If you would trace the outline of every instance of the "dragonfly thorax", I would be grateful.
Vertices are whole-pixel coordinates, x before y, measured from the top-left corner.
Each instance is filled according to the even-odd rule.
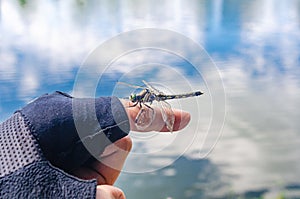
[[[143,90],[139,93],[137,94],[133,93],[129,96],[129,100],[134,103],[139,102],[143,103],[148,102],[152,103],[155,99],[156,101],[156,95],[148,90],[149,89],[145,89]]]
[[[133,93],[129,96],[129,100],[134,103],[136,102],[140,102],[143,101],[143,100],[145,96],[145,94],[146,96],[148,92],[145,90],[144,90],[138,94]]]

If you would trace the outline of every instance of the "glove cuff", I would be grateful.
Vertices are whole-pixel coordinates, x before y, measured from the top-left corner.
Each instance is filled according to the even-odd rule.
[[[44,198],[82,198],[91,199],[96,197],[96,189],[97,185],[96,180],[82,180],[69,175],[59,169],[54,167],[46,161],[41,161],[37,162],[34,162],[20,169],[12,174],[6,176],[0,179],[0,192],[1,198]]]

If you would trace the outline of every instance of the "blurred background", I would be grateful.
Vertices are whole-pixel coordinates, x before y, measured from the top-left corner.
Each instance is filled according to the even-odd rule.
[[[300,0],[253,0],[249,1],[229,0],[173,0],[120,1],[110,0],[66,0],[62,1],[50,0],[1,0],[0,85],[0,122],[4,120],[35,97],[58,90],[72,94],[75,79],[82,63],[98,45],[123,32],[143,28],[155,28],[172,30],[185,36],[204,47],[218,68],[218,73],[223,81],[226,97],[226,117],[221,136],[211,152],[207,154],[219,135],[220,131],[206,134],[212,115],[211,95],[201,97],[172,103],[173,107],[179,107],[192,113],[192,123],[180,133],[158,135],[153,133],[142,135],[132,132],[134,143],[133,150],[116,185],[124,190],[128,199],[141,198],[145,199],[220,198],[300,198],[300,54]],[[112,71],[108,71],[99,84],[96,95],[110,95],[116,92],[120,98],[130,94],[131,90],[114,92],[114,86],[119,79],[141,85],[140,79],[157,82],[165,81],[174,93],[185,92],[189,83],[189,90],[202,90],[206,93],[214,88],[208,88],[205,84],[205,77],[198,74],[188,62],[181,58],[147,50],[138,54],[128,55],[125,62],[121,58]],[[139,64],[138,70],[122,74],[123,69]],[[160,67],[149,64],[150,62],[163,63]],[[139,159],[144,154],[148,154],[147,158]],[[164,40],[171,44],[177,41]],[[198,103],[197,110],[192,106]],[[143,69],[143,63],[148,63]]]

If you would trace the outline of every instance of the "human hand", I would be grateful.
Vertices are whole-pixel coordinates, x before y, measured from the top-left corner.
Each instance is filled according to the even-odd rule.
[[[129,136],[127,136],[108,146],[98,160],[92,163],[88,166],[82,167],[74,171],[74,174],[79,177],[85,179],[97,179],[98,186],[97,187],[97,199],[111,198],[113,199],[118,198],[122,199],[125,198],[124,194],[121,190],[117,188],[112,186],[116,180],[119,175],[127,156],[130,151],[132,146],[132,142]],[[177,131],[182,129],[189,123],[190,119],[190,114],[186,112],[180,110],[174,109],[173,111],[175,116],[174,131]],[[153,121],[150,126],[142,131],[153,131],[168,132],[162,117],[160,109],[155,109],[155,113]],[[123,104],[127,113],[130,123],[131,130],[140,131],[140,130],[136,128],[134,121],[140,109],[139,106],[132,107],[128,108],[131,104],[131,102],[123,101]]]
[[[88,166],[82,167],[74,171],[74,174],[79,177],[85,179],[97,179],[98,186],[97,187],[97,199],[116,199],[114,198],[121,199],[125,198],[124,193],[119,189],[115,187],[111,186],[116,180],[119,175],[127,156],[130,151],[132,146],[132,142],[129,136],[127,136],[108,146],[107,146],[104,152],[100,157],[99,161],[94,162]],[[182,129],[189,123],[190,119],[190,114],[186,112],[180,110],[174,109],[173,111],[175,116],[174,131],[177,131]],[[168,131],[161,115],[160,109],[155,109],[155,113],[153,121],[150,126],[142,131],[155,131],[166,132]],[[131,130],[140,131],[135,127],[134,121],[140,109],[139,106],[127,108],[131,105],[131,102],[123,101],[123,104],[126,110],[128,117],[130,121]]]
[[[56,92],[52,94],[46,94],[33,101],[18,111],[9,119],[0,125],[1,129],[0,133],[1,151],[0,159],[9,160],[9,164],[4,161],[3,165],[11,165],[5,170],[0,171],[0,180],[6,181],[0,185],[0,194],[13,195],[36,197],[43,195],[57,197],[78,197],[95,196],[97,191],[97,198],[125,198],[122,191],[112,186],[120,173],[121,169],[132,146],[132,142],[128,135],[131,123],[131,130],[140,131],[136,127],[134,121],[140,107],[125,108],[130,104],[122,104],[116,97],[84,98],[74,98],[62,92]],[[168,131],[163,120],[159,109],[155,110],[154,121],[142,131]],[[190,114],[177,110],[173,110],[175,118],[174,131],[184,128],[190,120]],[[98,186],[95,187],[95,181],[82,181],[64,173],[66,172],[83,179],[96,179]],[[6,156],[12,153],[17,153],[12,161],[1,156]],[[18,182],[21,187],[4,186]],[[11,151],[8,145],[2,143],[12,143]],[[11,179],[1,177],[9,174]],[[32,190],[43,190],[43,192],[32,192]],[[22,137],[15,136],[22,132]],[[13,148],[15,144],[21,147]],[[39,180],[32,181],[32,177]],[[18,173],[20,168],[22,175]],[[20,140],[15,141],[16,137]],[[10,125],[14,126],[12,130]]]
[[[0,195],[6,198],[16,197],[21,198],[92,198],[96,197],[105,198],[123,198],[124,194],[116,188],[108,186],[113,184],[117,178],[132,144],[130,139],[127,135],[130,130],[127,114],[119,100],[115,97],[85,98],[74,98],[66,93],[57,92],[43,95],[16,112],[11,118],[0,124],[0,158],[1,162],[0,177]],[[88,181],[78,179],[97,179]],[[96,183],[100,185],[106,186],[96,187]]]

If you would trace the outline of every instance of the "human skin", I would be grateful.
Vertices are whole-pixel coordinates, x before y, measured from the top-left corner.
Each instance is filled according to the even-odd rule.
[[[96,199],[125,199],[125,196],[122,190],[116,187],[112,186],[117,179],[121,171],[125,161],[132,147],[132,142],[131,137],[127,136],[106,147],[103,153],[100,157],[99,161],[96,161],[87,166],[82,167],[75,170],[71,173],[78,177],[84,179],[96,179],[98,184],[97,188]],[[155,109],[155,113],[153,121],[150,126],[145,129],[143,129],[142,132],[152,131],[165,132],[169,132],[162,118],[160,109]],[[173,131],[177,131],[182,129],[187,126],[190,120],[190,114],[181,110],[173,109],[175,119]],[[132,131],[140,131],[142,130],[137,129],[134,123],[136,117],[141,107],[137,106],[128,108],[133,103],[124,101],[123,104],[126,110],[130,123],[130,127]]]

